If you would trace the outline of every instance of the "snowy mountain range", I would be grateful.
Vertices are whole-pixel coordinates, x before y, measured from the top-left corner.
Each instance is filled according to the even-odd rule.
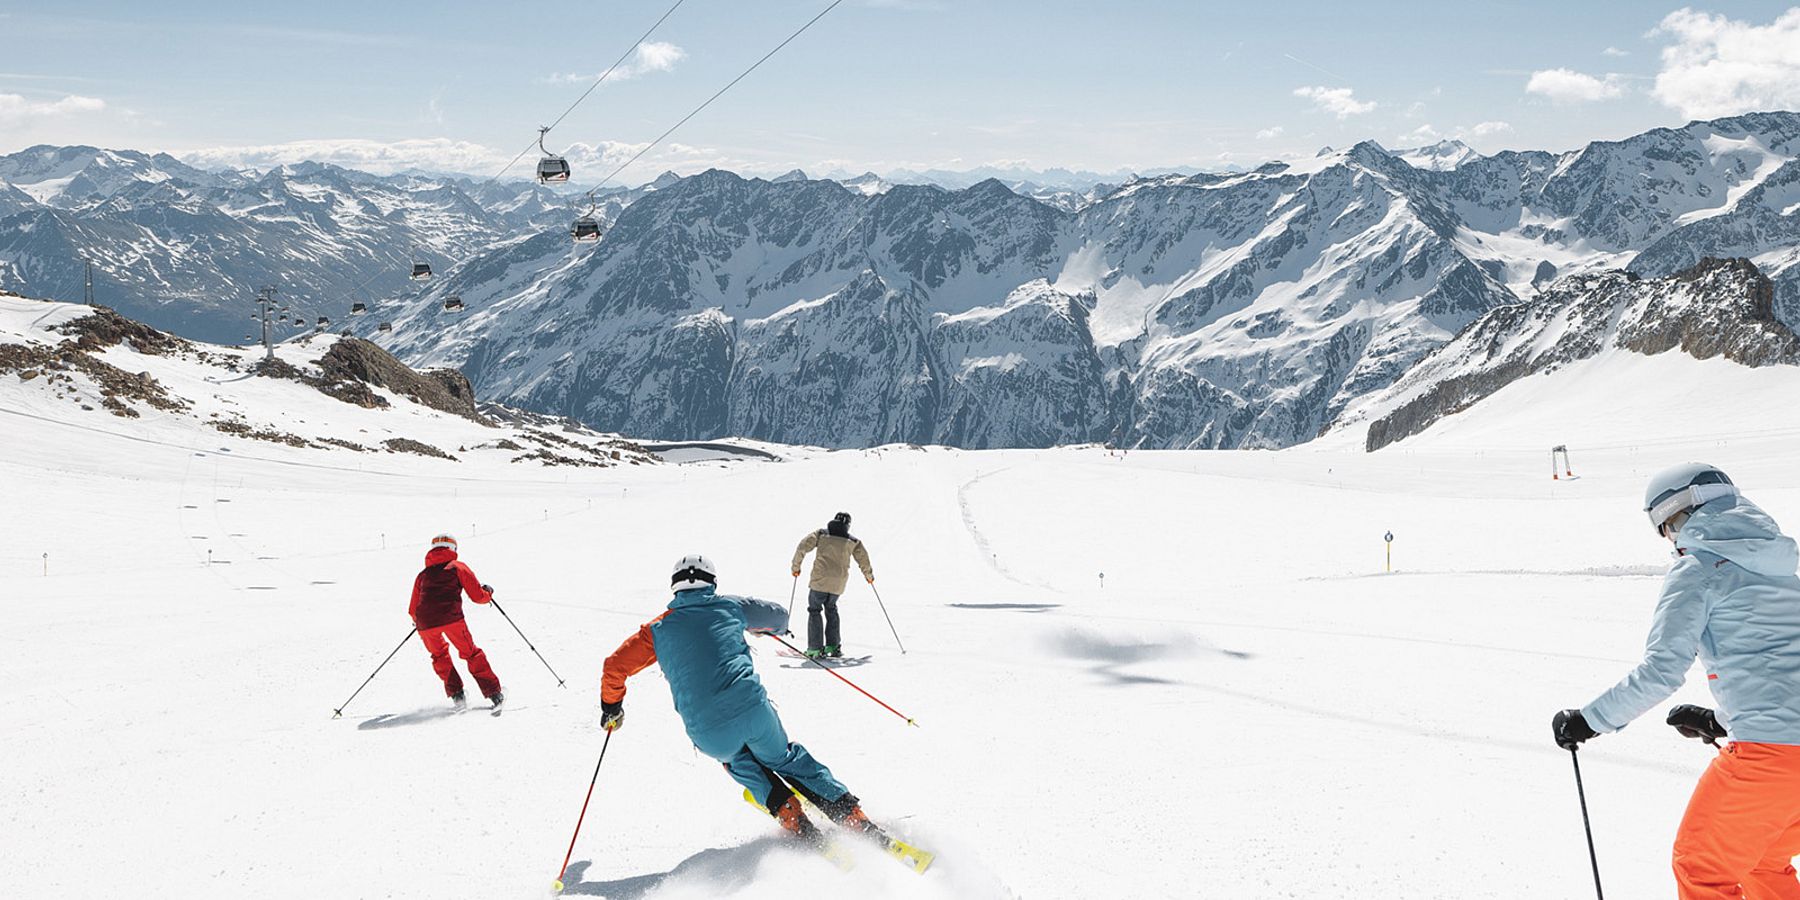
[[[0,286],[57,283],[57,296],[78,295],[77,250],[105,250],[107,280],[133,289],[113,305],[152,322],[230,340],[242,318],[235,298],[273,278],[341,323],[350,296],[367,294],[379,312],[351,326],[413,364],[460,366],[482,397],[648,438],[734,436],[833,447],[909,442],[985,447],[1105,442],[1146,447],[1283,447],[1372,414],[1374,400],[1489,311],[1529,304],[1541,291],[1588,290],[1604,272],[1664,278],[1711,257],[1739,257],[1770,279],[1769,322],[1791,329],[1800,313],[1800,114],[1767,112],[1659,130],[1562,153],[1528,151],[1482,156],[1456,141],[1396,152],[1371,142],[1245,172],[1155,176],[1075,192],[987,180],[959,189],[900,183],[884,175],[820,181],[797,171],[769,181],[714,170],[611,198],[602,241],[575,245],[565,233],[570,210],[544,189],[365,175],[318,165],[251,174],[198,172],[165,157],[46,147],[0,160],[0,233]],[[415,253],[446,269],[423,291],[403,281]]]
[[[1624,351],[1650,356],[1676,350],[1698,359],[1723,357],[1746,367],[1800,366],[1800,336],[1774,317],[1772,282],[1748,259],[1709,259],[1664,278],[1644,278],[1623,270],[1565,277],[1529,301],[1491,310],[1405,375],[1391,389],[1371,396],[1362,408],[1346,414],[1340,424],[1351,427],[1367,421],[1365,448],[1372,451],[1419,433],[1441,419],[1468,408],[1523,377],[1557,371],[1575,363]]]
[[[1299,163],[1270,163],[1249,173],[1148,177],[1066,208],[1026,198],[993,179],[962,190],[897,184],[868,194],[831,181],[745,179],[719,170],[680,180],[627,206],[603,242],[575,248],[557,234],[528,238],[470,259],[399,318],[389,344],[408,360],[462,366],[484,396],[579,418],[606,429],[657,437],[734,435],[844,447],[901,440],[981,447],[1103,442],[1154,447],[1283,447],[1308,440],[1390,385],[1488,311],[1525,302],[1556,279],[1628,268],[1660,277],[1714,255],[1746,256],[1775,280],[1770,314],[1790,327],[1798,320],[1800,115],[1776,112],[1692,124],[1562,153],[1509,152],[1481,158],[1454,144],[1399,155],[1369,141]],[[454,293],[473,311],[461,319],[443,313],[438,301]]]
[[[225,343],[242,337],[251,298],[262,285],[277,285],[293,310],[309,324],[320,315],[336,317],[355,301],[372,302],[407,291],[411,263],[424,262],[441,269],[523,231],[566,228],[574,214],[561,194],[536,185],[403,175],[379,177],[324,164],[299,164],[262,172],[203,171],[167,155],[77,147],[39,147],[0,157],[0,291],[73,300],[84,297],[85,260],[94,263],[94,299],[150,324],[198,339]],[[613,195],[601,216],[615,214],[627,194]]]

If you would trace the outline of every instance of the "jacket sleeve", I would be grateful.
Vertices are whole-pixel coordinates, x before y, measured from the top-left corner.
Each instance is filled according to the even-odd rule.
[[[413,618],[416,625],[416,617],[421,598],[423,573],[418,576],[416,576],[409,605],[409,617]]]
[[[654,638],[651,627],[655,620],[640,627],[638,631],[624,641],[604,662],[601,697],[604,703],[617,703],[622,701],[626,692],[626,680],[657,661]]]
[[[1617,731],[1672,695],[1682,684],[1695,658],[1708,616],[1706,565],[1703,560],[1688,555],[1679,561],[1666,578],[1647,642],[1644,658],[1625,678],[1582,710],[1583,718],[1599,732]]]
[[[757,598],[723,595],[722,599],[727,599],[737,604],[745,623],[744,630],[754,632],[771,632],[779,634],[788,632],[788,610],[780,604]]]
[[[485,604],[491,602],[492,596],[483,586],[479,579],[468,565],[460,561],[452,562],[452,567],[456,572],[461,586],[470,599],[479,604]]]
[[[818,542],[818,533],[814,531],[807,534],[798,544],[792,559],[790,570],[795,571],[801,569],[804,558],[807,553],[816,549]]]
[[[853,546],[852,555],[864,576],[866,581],[873,581],[873,572],[870,560],[864,544],[858,539]]]

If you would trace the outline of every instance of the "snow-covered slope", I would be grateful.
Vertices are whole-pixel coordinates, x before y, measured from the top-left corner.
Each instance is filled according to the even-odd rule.
[[[10,434],[30,420],[166,446],[251,455],[294,464],[376,470],[403,468],[394,455],[423,456],[451,470],[512,465],[605,467],[655,462],[654,456],[633,443],[570,423],[508,415],[501,422],[479,413],[467,381],[454,371],[414,373],[372,344],[320,334],[278,345],[275,361],[265,363],[262,349],[198,344],[163,334],[104,309],[0,295],[0,416]]]
[[[1524,379],[1458,418],[1381,453],[1323,443],[1279,452],[796,450],[783,462],[552,470],[391,454],[329,466],[288,464],[288,448],[155,441],[156,417],[8,416],[0,451],[0,575],[7,585],[0,781],[0,893],[7,896],[542,897],[556,875],[600,751],[598,687],[602,657],[666,604],[667,565],[689,551],[712,555],[728,589],[783,600],[793,542],[841,508],[854,513],[905,655],[863,584],[843,599],[847,648],[867,662],[841,672],[920,723],[913,729],[828,676],[761,646],[755,662],[788,728],[896,830],[939,851],[937,866],[921,877],[865,850],[849,874],[781,842],[715,764],[691,750],[655,668],[634,677],[565,878],[568,897],[642,898],[1375,897],[1564,898],[1589,882],[1568,756],[1548,739],[1552,711],[1586,702],[1637,662],[1667,551],[1640,515],[1643,477],[1675,460],[1718,463],[1782,523],[1800,524],[1800,406],[1770,401],[1768,371],[1665,352]],[[1690,790],[1712,753],[1648,718],[1581,751],[1607,894],[1630,898],[1672,895],[1667,849]],[[469,624],[509,694],[505,715],[451,714],[404,612],[426,540],[447,528],[522,632],[569,684],[563,689],[493,607],[469,607]],[[1577,479],[1549,480],[1543,450],[1549,434],[1570,441]],[[398,652],[336,721],[331,713],[399,643]],[[1669,703],[1710,701],[1700,672]],[[300,393],[269,397],[313,419]],[[1389,529],[1396,572],[1382,574]]]

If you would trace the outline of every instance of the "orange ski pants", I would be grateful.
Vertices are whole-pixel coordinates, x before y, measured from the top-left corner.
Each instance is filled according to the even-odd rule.
[[[1673,867],[1682,900],[1723,900],[1728,897],[1755,900],[1800,900],[1800,884],[1791,860],[1800,853],[1800,746],[1734,741],[1722,749],[1696,785],[1674,843]]]
[[[463,692],[463,683],[450,658],[448,643],[454,645],[484,697],[491,697],[501,690],[500,683],[482,650],[475,645],[464,620],[439,627],[419,630],[419,635],[429,652],[433,669],[443,681],[447,697]]]

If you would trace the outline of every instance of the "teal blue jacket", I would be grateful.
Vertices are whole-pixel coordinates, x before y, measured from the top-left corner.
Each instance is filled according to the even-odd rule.
[[[779,604],[754,598],[718,594],[712,586],[677,592],[665,613],[644,626],[607,659],[602,682],[602,700],[619,703],[625,695],[625,679],[653,663],[660,664],[675,705],[692,740],[701,747],[748,710],[768,703],[767,695],[755,671],[744,632],[786,632],[788,618],[786,609]]]

